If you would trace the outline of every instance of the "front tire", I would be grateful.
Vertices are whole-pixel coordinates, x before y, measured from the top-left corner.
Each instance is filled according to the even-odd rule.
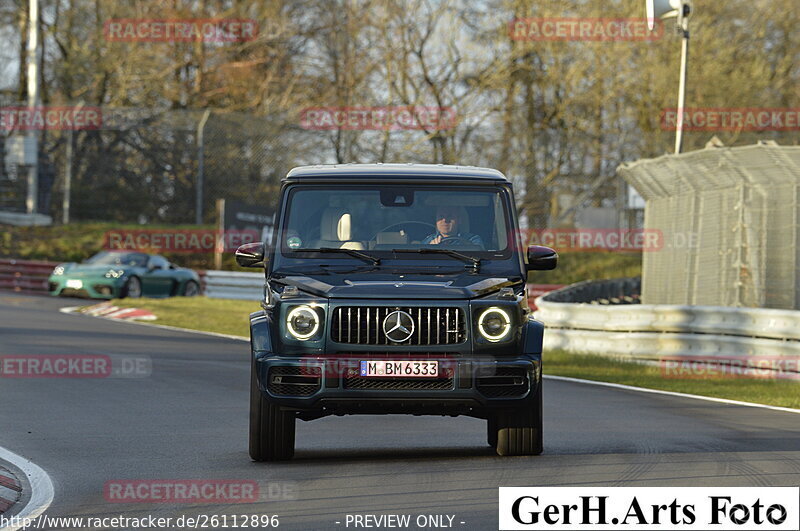
[[[127,281],[123,287],[121,294],[121,298],[140,298],[142,295],[142,291],[141,280],[135,276],[131,276]]]
[[[295,413],[283,411],[277,406],[267,401],[258,387],[254,363],[251,369],[250,404],[249,449],[252,460],[256,462],[286,460],[290,459],[294,456],[295,436]]]
[[[542,411],[542,381],[540,380],[537,387],[536,404],[529,408],[518,408],[500,411],[496,413],[493,419],[489,421],[489,427],[494,420],[496,431],[495,447],[498,455],[505,456],[540,455],[543,450]],[[489,437],[491,443],[491,433]]]
[[[199,295],[200,291],[200,288],[197,282],[190,280],[185,285],[183,289],[182,296],[190,297]]]

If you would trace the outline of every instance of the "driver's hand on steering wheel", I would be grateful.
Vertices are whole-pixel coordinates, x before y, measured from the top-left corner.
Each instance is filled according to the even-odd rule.
[[[443,239],[443,236],[441,235],[437,235],[436,237],[431,240],[430,244],[440,244]]]

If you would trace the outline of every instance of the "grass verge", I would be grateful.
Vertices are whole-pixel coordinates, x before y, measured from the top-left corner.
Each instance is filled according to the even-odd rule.
[[[138,299],[114,299],[111,303],[122,308],[134,307],[147,310],[157,316],[156,324],[172,326],[194,330],[249,337],[249,314],[260,309],[258,301],[250,301],[219,299],[210,299],[203,296],[197,297],[176,297],[165,299],[142,298]]]
[[[800,382],[788,381],[741,379],[672,379],[663,377],[659,367],[621,361],[606,357],[570,354],[562,351],[554,351],[545,353],[544,366],[545,374],[564,376],[662,390],[800,409]],[[166,299],[125,299],[112,301],[116,306],[147,309],[158,317],[156,323],[178,327],[247,337],[249,333],[249,313],[259,309],[258,303],[254,301],[211,299],[205,297],[177,298]]]
[[[586,355],[572,354],[561,351],[546,352],[544,359],[544,374],[564,376],[669,391],[800,409],[800,382],[796,381],[737,378],[686,379],[666,378],[662,376],[660,367],[628,362],[605,357]]]

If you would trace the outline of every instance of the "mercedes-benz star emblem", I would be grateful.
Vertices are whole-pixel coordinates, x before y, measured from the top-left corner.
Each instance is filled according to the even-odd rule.
[[[388,314],[383,323],[383,330],[386,337],[391,341],[399,343],[408,340],[412,335],[414,331],[414,322],[412,316],[404,311],[397,310]]]

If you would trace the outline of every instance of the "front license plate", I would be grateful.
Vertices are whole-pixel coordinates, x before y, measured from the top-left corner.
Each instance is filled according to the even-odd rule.
[[[66,287],[68,288],[77,289],[82,289],[83,285],[81,280],[73,279],[69,279],[66,283]]]
[[[360,375],[363,377],[428,377],[426,378],[438,377],[438,361],[360,361]]]

